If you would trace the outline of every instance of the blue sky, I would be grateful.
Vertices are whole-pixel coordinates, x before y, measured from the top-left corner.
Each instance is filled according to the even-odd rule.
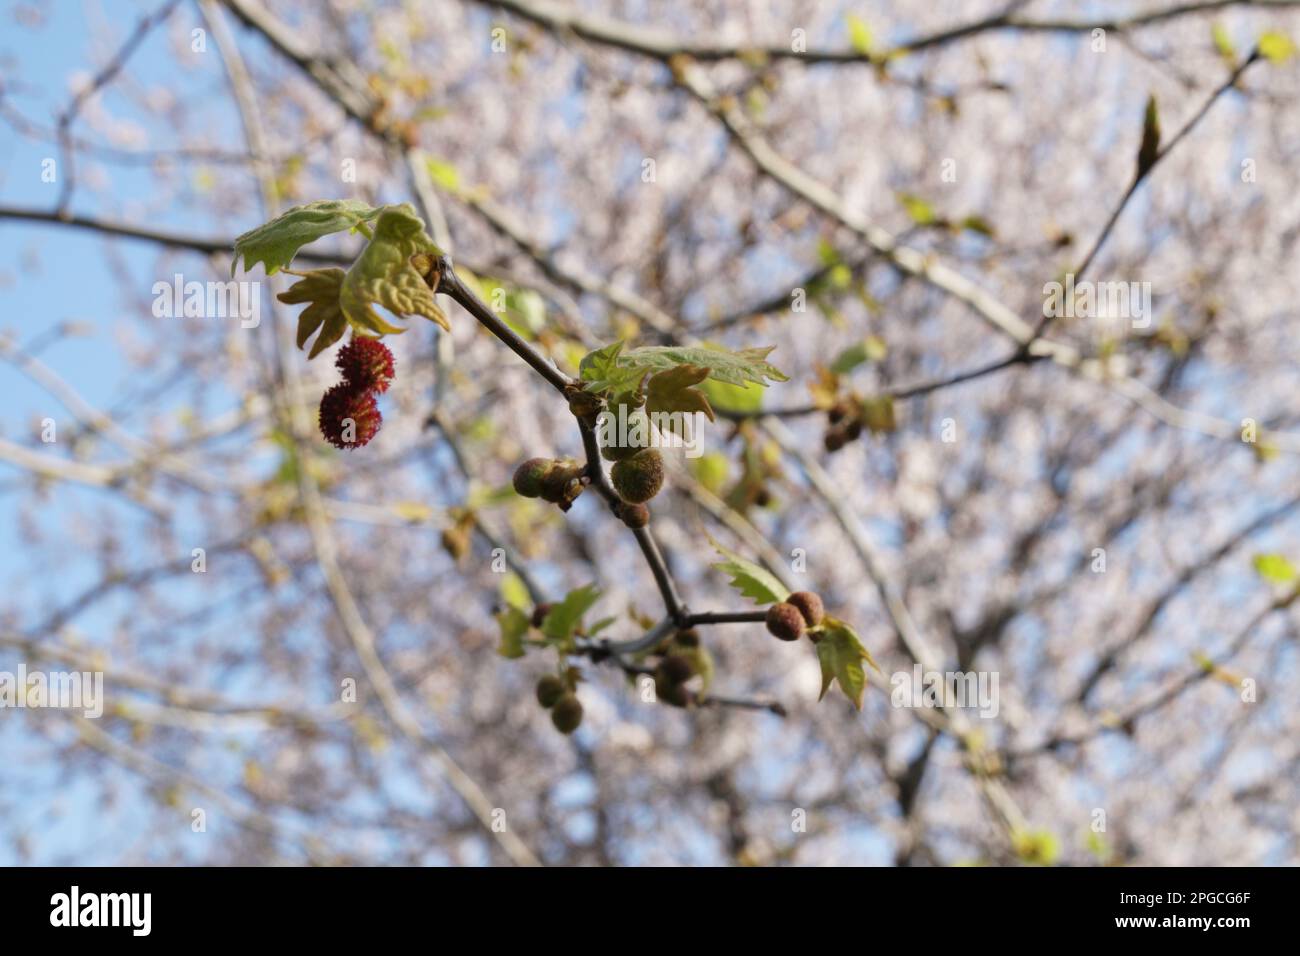
[[[85,325],[88,335],[63,340],[40,353],[93,407],[110,410],[143,384],[122,362],[111,338],[115,323],[132,319],[120,298],[123,274],[134,295],[146,296],[155,276],[158,247],[124,240],[111,244],[92,233],[60,226],[0,220],[0,332],[25,345],[64,321]],[[22,717],[0,720],[0,777],[5,780],[10,807],[31,837],[34,862],[107,862],[133,850],[125,835],[140,834],[149,803],[137,778],[119,776],[120,796],[110,812],[98,805],[97,791],[84,781],[67,786],[49,740],[33,732],[33,725]],[[36,30],[7,23],[0,45],[0,75],[9,94],[6,105],[43,127],[51,127],[72,96],[69,80],[99,66],[121,42],[142,11],[156,6],[119,2],[97,5],[67,2],[45,5],[51,19]],[[60,550],[61,561],[56,567],[36,566],[17,533],[20,518],[36,520],[53,534],[59,527],[59,514],[20,515],[18,508],[32,500],[28,494],[10,490],[15,470],[0,468],[0,577],[36,614],[85,587],[94,566],[72,546]],[[0,204],[37,209],[53,209],[61,185],[41,182],[42,161],[58,154],[54,146],[15,135],[9,124],[0,124]],[[131,58],[127,72],[133,84],[157,85],[178,95],[224,82],[217,57],[197,58],[191,70],[177,72],[165,31],[154,31]],[[6,363],[0,365],[0,391],[4,399],[0,435],[19,444],[32,442],[40,419],[52,416],[61,428],[72,425],[71,417],[40,387]],[[71,206],[75,213],[125,221],[133,202],[150,195],[154,180],[148,166],[99,165],[80,159],[80,176],[107,174],[109,188],[102,195],[78,189]],[[139,124],[150,136],[143,148],[168,148],[166,126],[110,87],[103,103],[113,116]],[[62,486],[50,500],[82,515],[105,499],[99,492]],[[178,204],[164,219],[150,218],[141,225],[211,234]],[[111,602],[77,621],[87,634],[116,617],[122,606]],[[18,660],[12,651],[0,651],[0,669],[13,670]],[[73,133],[102,142],[102,135],[81,122]],[[0,865],[18,862],[8,845],[0,844]],[[175,16],[193,22],[193,7],[184,4]],[[202,258],[191,255],[187,269],[205,269]]]

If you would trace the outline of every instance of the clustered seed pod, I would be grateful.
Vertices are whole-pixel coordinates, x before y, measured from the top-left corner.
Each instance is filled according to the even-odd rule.
[[[813,592],[802,591],[793,593],[786,599],[786,603],[793,605],[799,610],[805,622],[808,627],[816,627],[821,624],[825,616],[823,602],[820,596]]]
[[[570,671],[563,677],[551,674],[539,678],[535,691],[537,701],[543,708],[551,711],[551,718],[554,725],[561,733],[570,734],[580,725],[583,715],[583,708],[573,689],[573,682],[576,678],[574,671]]]
[[[799,608],[790,603],[783,602],[772,605],[767,612],[765,622],[768,631],[779,639],[786,641],[796,641],[802,636],[805,630],[805,619]]]
[[[610,477],[615,489],[624,501],[633,504],[641,504],[655,497],[662,488],[664,479],[664,468],[662,456],[657,449],[645,449],[626,459],[616,462],[611,471]]]
[[[394,376],[394,359],[389,349],[376,339],[356,335],[339,351],[335,365],[342,373],[343,381],[330,388],[322,398],[319,410],[319,427],[323,436],[338,449],[349,449],[366,445],[380,429],[383,420],[374,396],[387,390]]]
[[[556,460],[540,458],[531,458],[517,467],[512,480],[515,491],[523,497],[538,498],[558,505],[563,510],[567,511],[586,486],[585,468],[571,459]]]

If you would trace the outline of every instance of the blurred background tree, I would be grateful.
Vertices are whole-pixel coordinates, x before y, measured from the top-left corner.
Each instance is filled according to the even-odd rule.
[[[4,595],[0,600],[0,669],[103,669],[108,703],[100,720],[59,709],[0,711],[0,861],[15,863],[823,864],[1082,863],[1208,864],[1296,862],[1299,730],[1294,569],[1299,439],[1294,391],[1300,148],[1295,2],[1249,2],[678,3],[570,2],[28,2],[8,3],[0,61],[0,355],[6,405],[0,428]],[[156,283],[226,279],[235,236],[294,204],[326,197],[415,204],[436,238],[518,333],[570,375],[587,349],[616,340],[766,346],[791,381],[761,392],[720,390],[703,458],[673,458],[653,524],[685,600],[697,611],[736,607],[708,535],[825,600],[856,628],[882,668],[860,714],[840,695],[819,703],[817,656],[744,623],[708,629],[719,705],[682,711],[652,704],[616,668],[584,665],[582,728],[562,738],[532,696],[551,658],[502,659],[493,612],[595,584],[612,637],[634,638],[662,609],[633,537],[590,495],[566,515],[508,491],[514,465],[533,455],[582,454],[570,413],[539,378],[449,302],[450,335],[425,322],[392,339],[398,367],[380,435],[364,449],[336,453],[309,427],[333,369],[293,349],[295,312],[273,301],[285,278],[256,272],[264,321],[156,315]],[[1065,277],[1151,285],[1150,325],[1042,315],[1047,285]],[[891,677],[914,668],[998,675],[999,712],[891,706]],[[342,235],[298,262],[349,261],[360,239]]]

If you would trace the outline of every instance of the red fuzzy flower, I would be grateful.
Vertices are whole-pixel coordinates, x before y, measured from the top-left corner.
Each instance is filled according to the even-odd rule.
[[[360,389],[381,393],[386,391],[394,376],[394,359],[390,350],[375,338],[355,336],[338,352],[335,364],[342,374],[345,382]]]
[[[331,444],[340,449],[354,448],[366,445],[379,430],[382,424],[382,417],[373,393],[345,381],[332,387],[323,396],[320,405],[319,424],[322,434]]]

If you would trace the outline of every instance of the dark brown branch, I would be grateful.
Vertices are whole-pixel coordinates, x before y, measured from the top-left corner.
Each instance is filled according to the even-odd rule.
[[[456,276],[449,258],[444,256],[439,263],[440,280],[436,291],[447,295],[468,311],[486,328],[528,364],[561,393],[565,393],[572,383],[570,379],[553,366],[538,352],[515,332],[468,288]]]
[[[687,627],[733,623],[763,623],[766,618],[766,610],[755,610],[753,611],[729,612],[705,612],[687,615],[682,626]]]

